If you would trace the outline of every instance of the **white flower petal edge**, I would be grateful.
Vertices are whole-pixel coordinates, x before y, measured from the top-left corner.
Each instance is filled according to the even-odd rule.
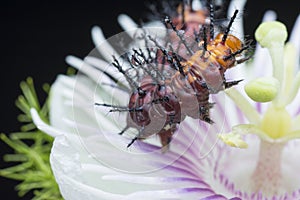
[[[124,30],[124,31],[128,33],[130,37],[134,39],[135,38],[140,34],[137,33],[141,33],[145,32],[141,29],[139,27],[128,15],[122,14],[118,16],[118,21],[121,26]],[[164,24],[162,22],[158,21],[151,21],[153,22],[148,22],[143,25],[143,29],[148,33],[151,35],[155,35],[161,37],[162,37],[165,35],[163,31],[159,33],[157,31],[153,30],[153,27],[164,30],[165,28]]]
[[[195,159],[199,149],[195,145],[180,157],[175,154],[182,151],[180,146],[186,139],[190,139],[190,135],[180,135],[173,144],[174,150],[168,154],[164,155],[158,151],[151,156],[145,159],[142,163],[145,167],[150,166],[157,166],[157,170],[136,174],[131,174],[121,173],[111,168],[101,161],[97,160],[97,155],[93,155],[88,151],[94,148],[105,153],[109,159],[118,161],[117,165],[124,167],[124,160],[130,159],[129,167],[133,167],[141,164],[141,158],[136,159],[133,155],[122,158],[121,151],[113,151],[112,147],[107,146],[107,140],[102,136],[82,137],[55,129],[41,122],[33,109],[32,112],[35,123],[44,131],[50,134],[59,132],[62,134],[56,137],[51,155],[51,165],[63,196],[66,199],[76,200],[85,198],[86,199],[138,199],[142,198],[149,199],[204,199],[208,198],[213,199],[228,199],[223,196],[215,193],[212,189],[206,182],[202,181],[200,177],[211,177],[206,173],[212,168],[210,163],[214,163],[213,158]],[[114,145],[124,146],[124,142],[120,142],[120,136],[110,135],[113,137]],[[160,148],[150,145],[146,145],[140,153],[147,151],[158,150]],[[198,136],[194,142],[204,139]],[[172,165],[166,165],[167,161],[172,161]],[[89,144],[88,150],[84,144]],[[177,160],[173,160],[174,156],[179,158]],[[182,128],[186,130],[188,126]],[[213,130],[207,134],[212,134]],[[196,166],[202,166],[200,169]],[[190,130],[189,133],[194,132]],[[207,169],[201,169],[202,167]]]
[[[295,45],[296,51],[296,55],[297,59],[295,59],[299,61],[298,64],[298,69],[300,66],[299,67],[300,57],[300,16],[298,16],[296,21],[294,25],[294,27],[290,36],[290,38],[289,42],[293,43]]]

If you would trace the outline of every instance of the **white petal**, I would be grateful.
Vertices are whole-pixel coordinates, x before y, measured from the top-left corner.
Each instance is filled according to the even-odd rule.
[[[299,62],[297,63],[298,65],[298,70],[300,66],[299,67],[300,57],[300,14],[297,18],[290,36],[290,40],[289,41],[294,44],[294,45],[296,49],[296,54],[297,58],[295,59]]]
[[[253,77],[251,77],[251,79],[263,76],[271,76],[272,74],[272,63],[271,58],[267,49],[266,48],[262,48],[259,44],[256,45],[256,49],[255,51],[253,64],[250,69],[255,76]],[[270,10],[265,13],[262,21],[264,22],[268,21],[272,21],[276,20],[276,14],[274,11],[270,11]]]
[[[62,195],[66,200],[76,200],[89,199],[87,200],[102,199],[113,200],[122,199],[123,195],[113,194],[94,187],[86,183],[81,163],[81,158],[87,158],[88,156],[83,148],[79,149],[80,145],[80,140],[77,138],[69,135],[68,138],[62,136],[55,139],[50,157],[51,166]],[[76,150],[73,145],[78,145]]]
[[[116,68],[104,61],[96,57],[91,56],[87,56],[85,59],[85,62],[100,70],[101,71],[106,73],[115,78],[118,82],[119,83],[125,86],[124,88],[125,90],[129,90],[130,87],[123,74],[116,70]],[[111,79],[107,79],[106,75],[103,72],[102,74],[99,78],[99,82],[100,84],[102,83],[113,84],[113,82]],[[125,68],[124,69],[124,70],[128,69],[126,68],[127,66],[125,65],[121,67]]]
[[[98,49],[99,53],[103,56],[105,60],[109,62],[113,61],[112,55],[118,58],[120,57],[119,55],[109,43],[107,39],[105,38],[103,33],[100,27],[96,26],[95,25],[92,29],[92,38],[96,48]]]
[[[63,134],[62,132],[48,125],[44,122],[42,120],[39,116],[37,112],[33,107],[31,110],[30,110],[33,121],[37,127],[39,129],[51,136],[54,137],[56,137]]]
[[[66,62],[75,68],[89,77],[94,81],[97,83],[99,78],[100,77],[104,74],[100,71],[94,68],[87,63],[80,59],[74,56],[67,56],[66,58]],[[108,65],[104,66],[105,67],[109,66]]]
[[[247,78],[246,74],[248,74],[247,72],[246,65],[243,63],[227,71],[225,75],[229,81],[230,80],[243,79],[245,80]],[[237,37],[242,41],[244,40],[244,26],[243,22],[242,17],[237,17],[233,23],[231,29],[232,32],[233,30],[233,34]],[[241,14],[244,10],[244,7],[246,3],[246,0],[232,0],[230,3],[227,14],[227,18],[230,19],[235,11],[237,8]]]
[[[228,10],[228,18],[229,20],[232,16],[235,10],[238,9],[240,13],[244,11],[244,7],[246,3],[246,0],[232,0],[230,3]],[[234,24],[233,22],[232,29],[230,30],[234,31],[234,35],[243,40],[244,35],[243,26],[243,22],[242,18],[238,17],[238,19],[235,19]]]
[[[118,94],[113,90],[111,88],[107,88],[107,91],[96,85],[94,81],[83,76],[72,77],[60,75],[52,86],[50,94],[50,121],[51,125],[57,128],[71,132],[76,132],[76,122],[73,127],[68,124],[67,125],[67,121],[81,122],[88,126],[95,127],[104,127],[100,124],[105,122],[108,123],[107,120],[112,120],[111,116],[106,116],[105,112],[100,112],[99,108],[94,106],[95,102],[105,102],[110,103],[114,102],[112,98],[104,98],[110,93],[106,92],[108,91],[112,94]],[[126,100],[125,96],[126,95],[122,94],[124,102]],[[107,128],[111,128],[111,126],[107,126]]]
[[[185,186],[183,184],[167,184],[162,188],[162,184],[157,184],[153,182],[151,187],[147,182],[141,182],[141,175],[135,174],[129,174],[127,180],[121,178],[120,173],[113,170],[108,167],[103,167],[109,163],[103,163],[103,160],[98,160],[94,157],[95,155],[83,146],[81,145],[83,138],[79,138],[75,135],[70,135],[67,137],[57,137],[55,140],[51,155],[51,164],[56,178],[60,186],[61,191],[65,199],[72,199],[70,198],[78,199],[73,194],[73,187],[78,188],[78,192],[76,193],[80,198],[84,194],[89,194],[93,196],[97,196],[97,199],[106,199],[110,192],[118,194],[129,194],[136,191],[153,190],[157,190],[157,194],[163,188],[171,189],[173,187]],[[136,165],[135,160],[141,162],[141,159],[136,159],[132,156],[128,157],[131,161],[127,164],[122,157],[109,151],[108,152],[104,146],[100,151],[107,152],[111,159],[119,159],[121,165],[131,165],[132,168]],[[160,176],[151,178],[151,176],[159,173],[155,171],[149,171],[148,173],[144,173],[144,175],[149,176],[148,180],[160,178]],[[189,186],[201,187],[201,184],[197,184],[191,180]],[[89,141],[89,145],[94,145],[95,138]],[[176,181],[175,177],[170,179],[166,178],[165,181]],[[181,180],[186,183],[190,182],[186,179]],[[202,187],[206,187],[208,186],[202,183]],[[114,178],[109,178],[109,174]],[[96,142],[96,145],[101,143]]]
[[[147,23],[143,26],[146,31],[147,34],[153,36],[160,38],[164,38],[166,35],[166,29],[164,24],[160,21],[155,21]]]
[[[193,0],[192,3],[192,9],[195,10],[199,10],[203,9],[203,6],[201,2],[199,1],[201,0]]]
[[[267,11],[266,11],[264,15],[262,20],[263,22],[272,21],[276,20],[277,16],[276,12],[272,11],[274,10],[269,10]]]
[[[164,37],[165,35],[165,27],[163,23],[159,21],[153,21],[145,23],[142,28],[139,28],[138,24],[135,23],[128,15],[122,14],[118,16],[118,21],[121,26],[131,38],[133,38],[136,40],[134,41],[135,43],[138,38],[137,37],[145,32],[146,34],[153,35],[160,37]],[[142,30],[143,28],[144,30],[144,31]]]
[[[118,21],[121,26],[124,30],[124,31],[128,32],[131,38],[134,38],[134,34],[138,27],[138,26],[128,15],[122,14],[118,16]]]
[[[72,101],[73,87],[73,85],[70,85],[66,82],[71,78],[63,75],[59,75],[54,83],[52,84],[50,92],[50,103],[49,108],[50,106],[49,117],[50,123],[55,127],[61,129],[71,131],[64,124],[63,119],[67,117],[72,115],[72,108],[70,105],[66,105],[65,102],[68,101]]]

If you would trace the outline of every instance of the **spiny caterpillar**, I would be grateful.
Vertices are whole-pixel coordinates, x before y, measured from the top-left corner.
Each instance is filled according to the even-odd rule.
[[[119,133],[122,134],[129,128],[134,128],[138,129],[138,133],[126,147],[130,146],[137,140],[143,140],[154,134],[158,134],[163,148],[167,149],[174,133],[177,129],[177,125],[181,123],[187,116],[213,124],[209,111],[214,106],[209,101],[209,95],[223,90],[239,83],[241,80],[227,82],[224,75],[226,70],[251,58],[243,56],[243,52],[250,48],[235,36],[229,33],[232,25],[237,15],[238,10],[235,11],[228,24],[224,32],[218,33],[215,37],[214,28],[214,9],[212,3],[209,9],[210,13],[208,18],[205,11],[195,11],[189,3],[184,3],[179,5],[178,10],[178,15],[171,18],[167,16],[164,21],[165,25],[169,30],[165,41],[159,41],[150,35],[144,34],[146,50],[138,49],[133,49],[133,55],[125,56],[132,69],[138,71],[138,80],[132,79],[126,70],[125,71],[115,57],[112,65],[122,73],[131,87],[130,97],[127,107],[102,103],[95,103],[99,106],[111,107],[111,112],[124,111],[128,112],[127,119],[127,126]],[[197,108],[190,106],[190,102],[197,100]]]

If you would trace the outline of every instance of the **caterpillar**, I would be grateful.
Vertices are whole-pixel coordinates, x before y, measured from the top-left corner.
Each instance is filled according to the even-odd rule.
[[[146,44],[152,43],[152,46],[148,45],[145,52],[141,49],[133,49],[133,55],[125,57],[133,70],[142,70],[143,74],[138,76],[138,81],[134,80],[122,67],[116,58],[114,58],[113,65],[119,72],[123,74],[131,87],[131,91],[128,106],[124,107],[102,103],[96,103],[96,105],[110,107],[112,112],[120,112],[124,111],[128,112],[127,117],[127,126],[119,133],[122,134],[129,128],[134,128],[138,129],[138,133],[126,147],[130,147],[136,140],[143,140],[155,134],[159,136],[163,148],[168,149],[172,136],[177,129],[177,125],[181,123],[187,116],[204,121],[212,125],[213,121],[210,117],[209,111],[213,107],[213,103],[209,103],[209,95],[213,94],[238,84],[242,80],[226,81],[224,74],[226,70],[250,59],[242,54],[250,47],[233,35],[229,33],[232,25],[237,16],[238,10],[236,10],[230,20],[224,32],[220,32],[215,37],[214,28],[214,24],[213,6],[210,4],[210,11],[209,20],[202,18],[205,12],[193,11],[189,5],[181,4],[178,9],[180,14],[175,17],[171,18],[167,16],[164,21],[165,25],[169,30],[167,37],[168,41],[163,44],[159,41],[150,35],[144,34],[144,38]],[[188,104],[196,99],[197,103],[197,108]]]

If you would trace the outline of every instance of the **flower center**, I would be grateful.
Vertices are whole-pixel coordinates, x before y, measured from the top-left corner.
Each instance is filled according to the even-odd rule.
[[[279,108],[274,106],[270,106],[266,112],[262,120],[261,125],[261,129],[269,136],[274,139],[277,139],[285,136],[286,134],[290,132],[291,126],[291,121],[292,119],[290,115],[286,110],[285,108]]]

